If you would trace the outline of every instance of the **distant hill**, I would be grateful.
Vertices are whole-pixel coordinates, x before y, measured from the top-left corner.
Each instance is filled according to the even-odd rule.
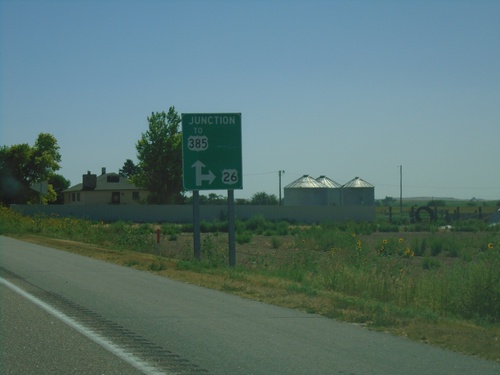
[[[426,203],[433,200],[435,201],[456,202],[489,202],[487,201],[493,202],[498,200],[489,200],[478,198],[473,198],[469,199],[449,197],[423,196],[418,197],[403,197],[403,202],[424,202]],[[395,202],[399,202],[399,197],[392,197]],[[377,198],[377,200],[383,200],[383,198]]]
[[[468,199],[460,199],[449,197],[403,197],[403,201],[425,201],[427,202],[433,200],[453,201],[468,201]]]
[[[475,197],[468,199],[461,198],[445,197],[403,197],[403,202],[424,202],[426,203],[432,201],[432,200],[437,201],[443,201],[451,203],[456,202],[495,202],[499,200],[490,200],[479,198],[475,198]],[[399,201],[399,198],[395,198],[395,201]]]

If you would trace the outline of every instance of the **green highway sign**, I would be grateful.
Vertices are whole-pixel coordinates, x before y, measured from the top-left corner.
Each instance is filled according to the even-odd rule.
[[[241,129],[241,113],[191,113],[182,115],[182,141],[183,163],[183,182],[185,190],[223,190],[242,189],[242,152]]]

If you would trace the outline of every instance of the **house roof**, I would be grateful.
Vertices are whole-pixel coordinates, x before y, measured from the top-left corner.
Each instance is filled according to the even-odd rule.
[[[144,190],[134,186],[128,179],[116,173],[106,173],[96,177],[96,188],[89,191],[112,191],[120,190],[118,191],[129,190]],[[63,191],[64,192],[75,192],[84,190],[83,187],[83,183],[79,183]]]

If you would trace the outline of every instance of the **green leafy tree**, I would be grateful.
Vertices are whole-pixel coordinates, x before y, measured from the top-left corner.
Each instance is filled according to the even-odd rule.
[[[208,196],[208,197],[204,203],[209,204],[217,204],[215,205],[226,204],[227,202],[227,198],[222,195],[219,195],[214,193],[210,193]]]
[[[27,144],[21,144],[8,147],[3,145],[0,149],[0,198],[2,203],[8,205],[15,203],[24,203],[28,200],[24,197],[29,193],[29,184],[24,177],[24,171],[29,162],[31,150],[30,146]]]
[[[9,146],[2,146],[0,149],[0,201],[4,204],[39,202],[38,194],[29,188],[32,184],[47,180],[60,168],[59,164],[61,157],[55,137],[47,133],[40,133],[32,147],[27,144],[21,144]],[[54,189],[49,187],[50,194],[43,200],[46,202],[56,198],[53,193]]]
[[[122,168],[118,171],[120,175],[129,179],[136,175],[139,171],[139,167],[136,165],[134,163],[131,159],[127,159],[124,164]]]
[[[61,156],[59,152],[59,148],[57,141],[53,135],[46,133],[40,133],[38,136],[32,149],[31,167],[30,172],[32,172],[32,182],[43,180],[48,180],[51,175],[60,168],[59,162],[61,161]]]
[[[148,130],[142,134],[141,138],[136,144],[138,164],[140,170],[138,174],[132,177],[132,181],[135,185],[143,187],[149,191],[148,202],[156,204],[179,203],[183,201],[182,170],[182,140],[179,126],[181,119],[174,107],[170,107],[168,113],[162,112],[153,113],[147,118],[148,122]]]
[[[59,204],[64,204],[64,196],[63,191],[68,188],[70,187],[70,181],[66,179],[61,175],[57,174],[53,174],[48,178],[49,189],[51,186],[56,195],[56,199],[48,203]]]
[[[270,195],[264,192],[259,192],[254,194],[251,198],[251,202],[250,203],[254,205],[277,205],[278,201],[277,197],[273,194]]]

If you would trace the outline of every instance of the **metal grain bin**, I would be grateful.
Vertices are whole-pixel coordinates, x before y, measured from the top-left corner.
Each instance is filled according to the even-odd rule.
[[[315,180],[328,188],[327,193],[327,205],[331,205],[340,206],[341,204],[341,187],[342,185],[329,178],[324,175],[322,175]]]
[[[355,178],[342,186],[341,191],[341,197],[342,205],[347,206],[372,206],[375,204],[374,191],[374,186],[371,184],[356,176]]]
[[[327,205],[328,199],[328,187],[317,181],[308,175],[303,175],[303,176],[284,187],[284,205],[289,206],[298,206],[321,205]]]

